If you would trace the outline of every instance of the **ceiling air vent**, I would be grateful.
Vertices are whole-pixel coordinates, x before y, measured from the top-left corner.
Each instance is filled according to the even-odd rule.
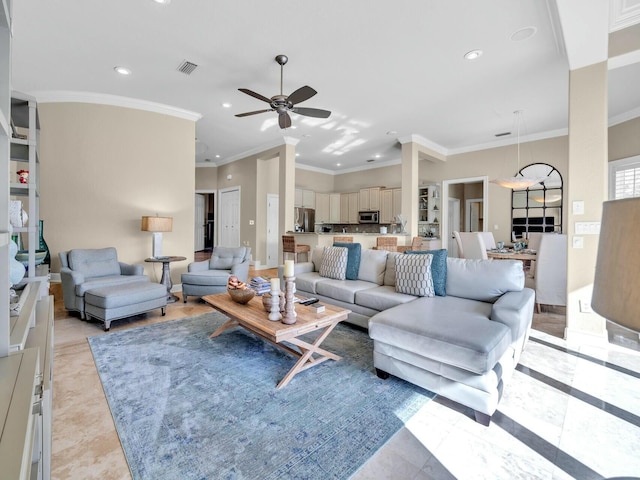
[[[511,132],[503,132],[501,133],[495,134],[495,137],[499,137],[506,136],[511,134]]]
[[[177,70],[187,75],[190,75],[198,66],[198,65],[191,62],[185,60],[178,66]]]

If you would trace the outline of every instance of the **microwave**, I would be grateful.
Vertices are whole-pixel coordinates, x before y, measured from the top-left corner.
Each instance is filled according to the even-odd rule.
[[[378,224],[379,222],[379,211],[360,211],[359,214],[359,223],[362,224]]]

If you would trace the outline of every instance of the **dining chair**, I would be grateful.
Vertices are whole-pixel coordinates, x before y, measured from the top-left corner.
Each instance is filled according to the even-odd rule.
[[[531,250],[538,251],[542,237],[545,234],[541,232],[530,232],[528,235],[528,242],[527,247]],[[531,260],[525,269],[527,276],[534,278],[535,276],[536,260]]]
[[[545,234],[541,236],[536,256],[535,277],[525,276],[525,286],[535,290],[536,311],[540,314],[540,305],[566,306],[567,294],[567,234]]]
[[[487,252],[483,237],[480,232],[458,232],[454,232],[454,236],[457,233],[456,240],[459,241],[459,250],[463,251],[460,258],[471,259],[488,259]],[[460,248],[461,244],[463,248]]]
[[[398,252],[397,245],[397,237],[376,237],[376,249],[381,250],[386,250],[392,252]]]
[[[309,259],[309,253],[311,249],[309,245],[297,244],[294,235],[282,235],[283,251],[283,259],[285,258],[287,253],[294,255],[294,260],[297,264],[298,260],[298,256],[301,252],[305,254],[305,260],[308,261]]]
[[[483,238],[486,249],[496,249],[496,244],[494,236],[492,232],[478,232],[482,237]]]
[[[353,237],[351,236],[334,236],[333,238],[333,242],[336,243],[336,242],[345,243],[353,243]]]
[[[402,246],[397,246],[397,251],[399,252],[414,251],[418,251],[422,250],[422,237],[417,236],[412,238],[412,242],[410,245]]]

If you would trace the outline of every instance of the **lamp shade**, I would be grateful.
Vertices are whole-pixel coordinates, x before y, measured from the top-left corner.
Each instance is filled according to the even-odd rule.
[[[604,202],[593,293],[591,304],[594,311],[614,323],[636,331],[640,331],[640,302],[637,297],[640,290],[640,197]]]
[[[141,222],[141,231],[158,232],[171,232],[172,228],[173,218],[171,217],[147,216],[143,216]]]

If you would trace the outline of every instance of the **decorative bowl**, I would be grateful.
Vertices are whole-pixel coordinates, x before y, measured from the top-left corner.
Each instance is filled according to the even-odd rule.
[[[28,258],[29,254],[28,250],[19,250],[15,257],[17,261],[21,262],[24,266],[28,266]],[[47,252],[46,250],[35,250],[35,265],[41,264],[44,260],[46,256]]]
[[[255,295],[255,290],[250,288],[244,289],[232,289],[226,288],[233,301],[241,304],[245,304],[249,302]]]

